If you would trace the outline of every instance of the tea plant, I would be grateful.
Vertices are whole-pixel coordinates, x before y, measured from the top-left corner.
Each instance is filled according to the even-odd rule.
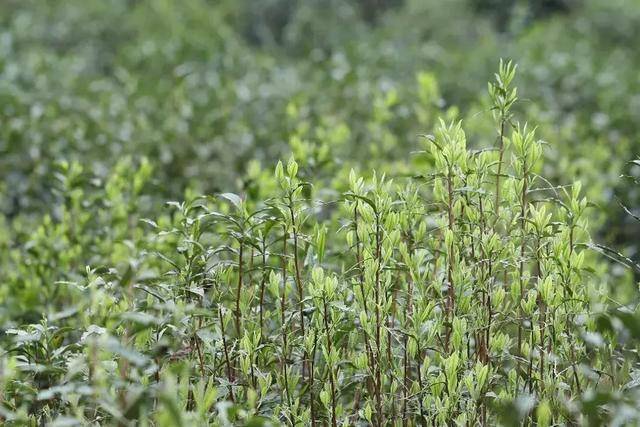
[[[541,175],[544,143],[536,137],[536,128],[516,120],[515,65],[503,62],[489,87],[495,144],[476,150],[468,148],[463,122],[441,120],[415,155],[410,179],[373,172],[340,171],[331,189],[313,183],[314,165],[291,159],[277,164],[274,173],[251,166],[255,181],[244,194],[186,195],[184,202],[170,202],[163,213],[144,218],[152,211],[139,204],[151,173],[149,163],[124,160],[105,183],[92,180],[77,163],[61,164],[60,183],[61,211],[34,230],[25,230],[26,244],[8,255],[4,299],[44,310],[40,315],[9,306],[1,311],[10,325],[0,340],[0,416],[7,425],[63,424],[150,425],[496,425],[571,425],[611,421],[611,404],[629,405],[629,400],[613,398],[635,380],[635,371],[622,355],[631,350],[619,338],[626,333],[615,319],[634,328],[635,318],[608,305],[606,284],[588,232],[587,204],[580,183],[553,185]]]

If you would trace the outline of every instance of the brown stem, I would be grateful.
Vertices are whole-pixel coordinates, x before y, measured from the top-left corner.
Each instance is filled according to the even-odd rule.
[[[235,321],[236,331],[238,338],[241,338],[241,322],[240,303],[242,286],[243,276],[243,254],[244,246],[242,242],[240,242],[239,252],[238,259],[238,279],[236,296],[235,315]]]
[[[202,377],[205,377],[205,372],[204,361],[202,352],[199,341],[199,336],[198,338],[197,333],[194,333],[193,339],[196,348],[199,361],[200,372]],[[199,328],[201,327],[202,323],[202,318],[199,318],[198,327]]]
[[[223,349],[227,371],[227,377],[229,382],[228,391],[229,389],[230,401],[234,402],[233,390],[231,385],[234,381],[234,376],[232,371],[227,342],[226,337],[224,322],[221,305],[219,303],[218,308],[218,314],[220,323],[223,346]]]
[[[499,137],[499,156],[498,169],[496,179],[495,209],[495,221],[497,222],[499,214],[500,200],[500,179],[502,171],[502,167],[504,151],[504,144],[505,122],[504,113],[501,118],[501,125]]]
[[[358,268],[359,276],[359,282],[363,304],[364,311],[368,316],[367,298],[366,300],[364,289],[364,283],[365,281],[364,276],[363,259],[362,261],[361,245],[360,238],[358,232],[358,224],[359,220],[358,207],[358,202],[356,200],[354,210],[354,229],[356,240],[356,260]]]
[[[579,394],[582,394],[582,390],[575,362],[576,359],[572,333],[569,330],[569,345],[571,349],[572,365],[573,374],[577,389]],[[574,250],[574,225],[572,224],[570,228],[569,238],[570,240],[569,244],[570,248],[568,260],[569,265],[568,266],[568,274],[571,275],[571,256]],[[569,315],[568,320],[570,325],[574,324],[573,323],[573,315]],[[565,302],[567,298],[566,291],[568,284],[564,287],[565,289]]]
[[[453,278],[453,270],[454,268],[452,259],[454,254],[453,242],[452,241],[448,250],[448,259],[447,278],[448,282],[446,311],[449,319],[449,325],[446,332],[445,341],[445,350],[448,354],[450,337],[452,329],[453,317],[455,309],[455,292]],[[448,203],[447,209],[448,217],[448,229],[453,231],[454,225],[453,200],[453,194],[452,171],[450,166],[447,179]]]
[[[309,385],[310,399],[310,411],[311,421],[312,427],[316,426],[315,404],[314,389],[314,382],[315,362],[315,358],[317,343],[317,332],[318,331],[314,330],[314,342],[312,352],[310,359]]]
[[[546,304],[540,296],[538,296],[539,316],[540,342],[540,363],[539,367],[540,381],[540,390],[542,387],[544,377],[545,355],[545,351],[544,347],[545,339],[546,311]],[[540,282],[543,278],[541,269],[540,252],[540,238],[538,235],[536,247],[536,266],[538,273],[538,279]]]
[[[380,296],[380,283],[381,251],[380,220],[379,215],[376,211],[376,261],[375,284],[375,306],[376,328],[376,334],[375,338],[376,342],[376,351],[377,355],[376,368],[376,396],[378,425],[384,425],[384,417],[382,403],[381,388],[382,390],[381,371],[382,354],[381,349],[381,332],[382,326],[380,308],[381,301]]]
[[[260,286],[259,316],[260,328],[260,336],[262,341],[263,334],[264,320],[264,299],[267,276],[266,255],[266,237],[263,237],[262,242],[262,268],[263,268],[261,281]]]
[[[295,222],[295,218],[293,208],[293,202],[290,197],[289,202],[289,211],[291,216],[293,237],[293,250],[294,264],[295,278],[298,294],[298,303],[300,322],[300,330],[302,338],[303,347],[304,347],[301,366],[301,373],[303,384],[307,381],[306,377],[307,365],[307,359],[308,357],[305,345],[305,338],[306,334],[305,332],[304,309],[304,292],[300,270],[298,252],[298,230]]]
[[[421,372],[422,363],[421,361],[422,357],[422,353],[419,342],[417,342],[417,378],[420,392],[418,397],[419,407],[420,416],[421,422],[425,422],[425,418],[424,414],[423,405],[422,393],[424,389]]]
[[[283,344],[281,365],[283,372],[283,376],[287,401],[289,408],[291,407],[291,398],[288,384],[287,363],[286,356],[288,343],[285,317],[286,301],[287,264],[286,260],[287,240],[288,230],[286,226],[283,226],[283,244],[282,267],[282,279],[283,287],[281,297],[281,305],[280,303],[282,334],[282,338]]]
[[[358,210],[358,201],[356,200],[354,208],[354,223],[353,225],[356,238],[356,260],[358,272],[359,285],[364,311],[368,318],[369,313],[367,301],[364,288],[365,284],[364,269],[361,248],[361,244],[358,232],[359,217]],[[373,353],[367,332],[364,328],[362,328],[364,337],[366,351],[369,364],[372,370],[373,375],[367,378],[367,386],[370,391],[372,390],[371,378],[375,376],[375,367]]]
[[[410,387],[411,377],[410,371],[411,367],[408,355],[408,346],[409,334],[404,334],[403,353],[404,376],[403,381],[403,395],[402,418],[403,427],[407,425],[407,417],[406,419],[407,409],[408,391]],[[409,270],[407,281],[407,298],[405,319],[407,319],[407,326],[411,319],[413,308],[413,281]],[[411,234],[410,233],[408,242],[409,248],[408,252],[409,254],[409,263],[413,255],[413,247]]]
[[[535,342],[533,323],[531,321],[530,336],[530,349],[529,362],[528,373],[529,389],[529,393],[533,393],[533,350]]]
[[[333,364],[331,363],[329,367],[329,378],[331,394],[331,421],[332,427],[337,427],[336,406],[336,395],[335,382],[333,372]],[[326,298],[327,297],[323,296],[324,321],[325,331],[327,346],[329,357],[331,357],[332,351],[332,337],[330,332],[329,321]]]
[[[525,285],[524,280],[525,255],[526,241],[526,220],[528,203],[527,199],[528,177],[528,172],[526,166],[526,160],[523,163],[523,184],[521,194],[520,224],[521,230],[520,260],[519,265],[519,282],[520,298],[524,298],[524,289]],[[522,356],[522,334],[523,332],[522,327],[523,311],[521,305],[519,305],[518,334],[518,354]],[[520,358],[518,358],[518,366],[520,363]],[[520,377],[516,377],[517,380]]]

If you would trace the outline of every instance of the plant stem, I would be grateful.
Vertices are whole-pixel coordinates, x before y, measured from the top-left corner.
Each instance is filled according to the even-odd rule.
[[[381,319],[380,306],[381,302],[380,297],[380,284],[381,250],[381,233],[379,212],[375,212],[376,243],[375,254],[376,259],[375,286],[375,306],[376,328],[376,334],[375,338],[376,342],[376,351],[377,355],[376,366],[376,390],[377,412],[377,417],[378,425],[384,425],[384,418],[381,391],[382,387],[381,374],[382,353],[381,348],[381,332],[382,326]]]
[[[356,259],[358,274],[359,284],[364,312],[368,318],[369,313],[366,295],[365,292],[365,285],[364,268],[361,249],[361,243],[358,230],[359,218],[358,208],[359,204],[357,199],[354,206],[354,219],[353,226],[356,238]],[[367,352],[368,363],[372,370],[372,375],[367,378],[367,386],[370,391],[376,387],[371,385],[371,378],[375,378],[375,362],[371,345],[366,329],[362,328],[364,338],[366,354]]]
[[[528,188],[528,173],[525,156],[523,163],[523,181],[521,194],[520,219],[521,239],[520,250],[519,273],[519,286],[520,298],[524,298],[524,291],[525,285],[524,274],[525,260],[526,238],[526,221],[528,210],[527,190]],[[521,306],[519,303],[518,314],[518,336],[517,340],[518,350],[518,355],[522,356],[522,335],[523,333],[522,322],[524,314]],[[518,365],[520,365],[520,358],[518,358]],[[520,378],[517,375],[516,381]]]
[[[281,304],[280,308],[281,314],[282,338],[283,345],[281,365],[283,372],[283,378],[288,407],[291,408],[291,398],[288,384],[287,363],[287,350],[288,342],[287,338],[288,334],[286,326],[285,314],[286,306],[287,268],[287,260],[286,262],[288,228],[283,225],[283,244],[282,267],[282,283],[283,287],[281,297]]]
[[[449,320],[449,325],[447,329],[445,340],[445,351],[449,353],[449,347],[450,335],[452,331],[452,325],[455,308],[455,289],[453,278],[454,265],[453,264],[454,248],[453,240],[447,249],[448,253],[447,262],[447,278],[448,282],[447,295],[447,316]],[[449,166],[447,178],[448,206],[447,204],[448,225],[448,229],[453,232],[455,220],[453,210],[453,186],[452,179],[453,179],[451,166]]]
[[[314,327],[314,340],[312,352],[310,359],[309,385],[310,399],[310,414],[312,427],[315,427],[316,423],[315,407],[314,386],[315,359],[317,343],[317,331]]]
[[[407,426],[407,418],[406,420],[407,411],[408,391],[410,386],[411,376],[410,370],[411,366],[408,353],[408,345],[409,335],[405,332],[403,339],[403,363],[404,367],[403,390],[402,420],[403,426]],[[411,272],[409,269],[407,280],[407,300],[405,310],[405,315],[406,327],[409,323],[411,321],[413,308],[413,280],[411,276]],[[408,246],[409,262],[411,262],[413,255],[413,246],[411,233],[409,233]],[[411,269],[411,263],[408,268]]]
[[[298,230],[293,208],[293,201],[290,196],[289,201],[289,211],[291,216],[293,239],[293,248],[294,266],[295,278],[298,294],[298,305],[300,321],[300,329],[303,346],[303,353],[301,363],[301,374],[303,383],[303,387],[308,381],[306,377],[307,375],[307,359],[308,357],[305,345],[305,339],[306,335],[305,331],[304,310],[304,291],[301,277],[298,253]]]
[[[229,384],[228,388],[231,402],[234,402],[233,390],[231,385],[234,381],[234,376],[232,371],[231,364],[229,356],[228,346],[226,338],[224,320],[222,312],[221,304],[219,302],[218,307],[218,315],[220,323],[222,340],[223,344],[223,349],[225,358],[225,362],[227,370],[227,377]]]
[[[505,124],[506,118],[503,111],[501,114],[501,121],[499,137],[499,155],[498,168],[496,178],[495,205],[494,207],[495,211],[495,221],[497,222],[499,217],[500,201],[500,193],[501,189],[500,184],[500,180],[502,172],[502,168],[504,152],[504,144]]]
[[[262,275],[260,285],[259,315],[260,329],[260,336],[262,341],[263,336],[264,320],[264,304],[265,288],[267,277],[267,267],[266,263],[267,259],[266,250],[266,236],[263,236],[262,241]]]
[[[333,372],[334,367],[333,362],[329,362],[329,370],[328,374],[329,378],[331,394],[331,423],[332,427],[337,427],[336,410],[336,397],[335,382]],[[324,322],[327,347],[327,349],[330,359],[332,356],[332,336],[330,331],[329,322],[329,316],[327,307],[326,296],[323,295]]]
[[[238,277],[236,297],[235,308],[235,322],[237,337],[241,339],[241,321],[242,317],[240,311],[240,307],[241,293],[243,281],[243,255],[244,245],[242,241],[240,241],[239,251],[238,258]]]

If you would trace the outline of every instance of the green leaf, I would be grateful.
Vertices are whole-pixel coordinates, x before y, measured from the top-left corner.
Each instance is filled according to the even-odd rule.
[[[242,204],[242,198],[236,194],[234,193],[222,193],[217,196],[230,202],[234,205],[236,209],[240,209]]]

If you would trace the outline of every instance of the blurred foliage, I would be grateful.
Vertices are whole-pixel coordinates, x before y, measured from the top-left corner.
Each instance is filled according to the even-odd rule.
[[[451,114],[472,119],[486,114],[487,98],[476,88],[490,76],[497,57],[510,57],[522,66],[518,83],[530,99],[520,107],[540,125],[539,134],[552,144],[547,175],[557,183],[578,178],[584,181],[591,200],[602,208],[594,218],[605,242],[621,244],[635,256],[635,243],[625,239],[631,226],[615,209],[615,196],[634,206],[638,198],[617,181],[627,161],[635,157],[640,109],[637,70],[640,55],[635,47],[635,30],[640,24],[640,7],[633,2],[589,0],[532,2],[451,0],[445,8],[435,1],[362,0],[354,2],[270,0],[260,2],[188,0],[183,2],[128,0],[47,2],[7,0],[0,5],[0,73],[2,179],[4,184],[2,210],[11,217],[24,212],[40,211],[51,202],[51,179],[57,159],[77,160],[103,177],[120,156],[145,156],[157,165],[158,196],[178,197],[187,185],[205,192],[234,187],[241,190],[247,161],[256,159],[268,165],[289,151],[288,141],[297,136],[313,147],[327,140],[327,133],[339,132],[326,157],[338,161],[397,170],[393,163],[416,146],[416,135],[433,125],[433,117],[457,106]],[[425,88],[415,77],[421,73],[434,76]],[[475,135],[484,130],[469,129],[471,144],[482,144]]]

